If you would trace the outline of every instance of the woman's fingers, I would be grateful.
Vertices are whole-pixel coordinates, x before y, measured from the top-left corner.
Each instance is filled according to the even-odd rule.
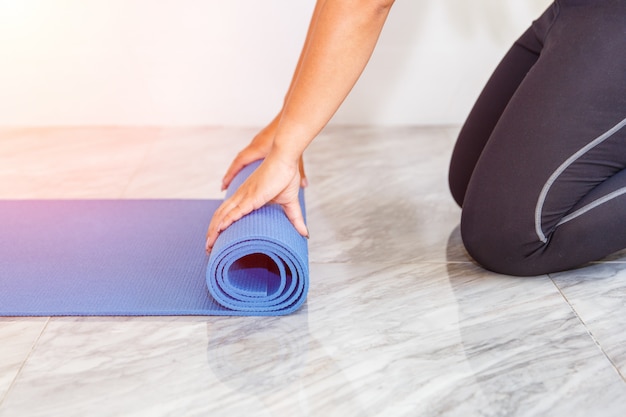
[[[215,213],[210,223],[206,238],[206,252],[211,251],[219,234],[235,222],[256,209],[251,200],[241,199],[237,196],[233,196],[222,204]],[[305,223],[301,207],[298,198],[281,205],[287,217],[299,234],[307,238],[309,237],[308,229]]]
[[[222,191],[226,190],[233,179],[242,168],[251,163],[266,157],[272,147],[275,125],[277,118],[265,128],[260,131],[245,148],[240,151],[232,162],[222,180]]]
[[[229,209],[228,207],[231,203],[230,198],[220,205],[214,214],[211,221],[207,232],[206,239],[206,251],[210,252],[219,234],[225,228],[222,226],[222,222],[226,212],[227,214]]]
[[[210,223],[207,235],[207,242],[206,246],[207,252],[211,250],[219,234],[233,223],[252,211],[256,208],[253,203],[253,200],[249,198],[244,198],[239,195],[241,194],[236,194],[222,203],[222,204],[215,213]]]
[[[308,229],[304,221],[302,210],[298,199],[297,199],[286,204],[282,205],[284,211],[287,217],[290,221],[294,227],[300,234],[308,239],[309,235]]]
[[[239,188],[236,192],[219,207],[214,214],[207,233],[206,250],[211,251],[219,234],[233,223],[254,210],[271,201],[281,205],[287,217],[299,233],[304,236],[309,236],[304,220],[298,197],[301,181],[300,173],[295,164],[291,165],[283,164],[275,159],[271,161],[268,157]]]
[[[246,148],[240,152],[232,162],[223,178],[221,190],[223,191],[227,189],[233,179],[241,170],[243,168],[251,163],[263,158],[265,155],[259,152]]]

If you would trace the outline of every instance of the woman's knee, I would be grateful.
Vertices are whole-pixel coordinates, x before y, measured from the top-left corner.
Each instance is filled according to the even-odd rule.
[[[540,256],[536,256],[541,250],[542,244],[528,232],[515,223],[515,218],[505,218],[484,213],[477,214],[472,212],[472,207],[464,207],[461,223],[461,236],[467,252],[475,261],[488,270],[503,274],[517,276],[534,276],[544,274],[548,272],[543,264]]]

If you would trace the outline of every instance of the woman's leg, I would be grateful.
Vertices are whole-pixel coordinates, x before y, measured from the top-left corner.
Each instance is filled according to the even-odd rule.
[[[537,275],[571,268],[607,255],[626,246],[626,95],[626,3],[620,0],[561,0],[533,25],[533,30],[543,45],[539,57],[512,95],[486,140],[476,137],[479,156],[476,166],[464,169],[471,172],[464,198],[461,231],[467,251],[482,265],[494,271],[515,275]],[[456,149],[453,163],[460,158]]]
[[[462,206],[468,183],[478,159],[494,128],[511,98],[530,69],[538,59],[541,46],[531,28],[511,47],[494,72],[478,98],[461,130],[452,155],[449,174],[449,184],[452,195],[458,205]]]

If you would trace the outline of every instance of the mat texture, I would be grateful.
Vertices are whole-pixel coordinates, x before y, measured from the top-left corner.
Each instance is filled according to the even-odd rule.
[[[308,289],[308,242],[295,231],[279,206],[268,205],[238,221],[220,235],[210,256],[204,253],[205,233],[212,215],[222,201],[212,200],[0,200],[0,316],[58,316],[81,315],[89,316],[186,315],[284,315],[295,311],[304,303]],[[231,194],[255,168],[256,164],[245,168],[232,183],[227,195]]]

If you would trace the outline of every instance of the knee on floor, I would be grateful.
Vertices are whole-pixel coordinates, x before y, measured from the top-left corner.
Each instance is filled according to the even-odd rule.
[[[541,275],[549,272],[543,264],[541,257],[535,256],[540,245],[537,240],[530,239],[525,233],[521,233],[514,228],[486,221],[478,223],[463,218],[461,224],[461,236],[467,252],[474,260],[486,269],[497,273],[515,276],[532,276]]]

